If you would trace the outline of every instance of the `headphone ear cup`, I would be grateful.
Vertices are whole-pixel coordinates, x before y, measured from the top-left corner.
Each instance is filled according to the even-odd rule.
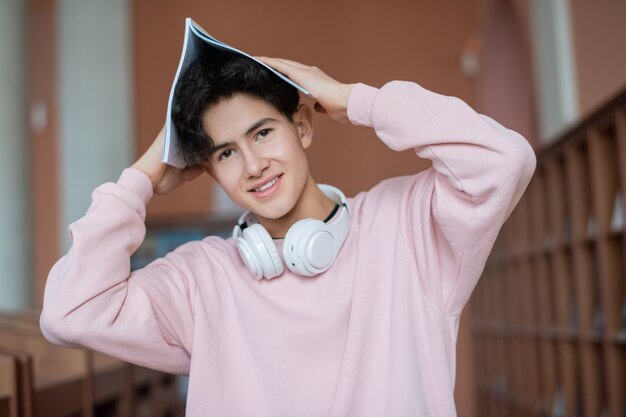
[[[241,258],[248,269],[255,279],[260,280],[263,276],[263,271],[260,263],[259,258],[255,253],[249,243],[242,237],[236,237],[237,244],[237,248]]]
[[[284,271],[283,263],[271,237],[262,225],[255,224],[248,227],[243,230],[243,238],[248,246],[247,246],[252,253],[262,272],[262,276],[268,279],[281,275]]]
[[[298,222],[292,226],[285,239],[285,243],[283,249],[283,255],[289,269],[298,274],[308,276],[316,275],[325,271],[330,267],[336,256],[334,248],[334,239],[331,233],[327,229],[325,223],[319,220],[310,219],[306,219]]]
[[[283,245],[283,257],[288,268],[293,272],[300,275],[303,275],[301,271],[303,270],[301,263],[302,263],[301,255],[297,252],[298,244],[297,246],[298,237],[303,229],[303,226],[312,219],[302,219],[293,224],[289,229],[285,237]]]

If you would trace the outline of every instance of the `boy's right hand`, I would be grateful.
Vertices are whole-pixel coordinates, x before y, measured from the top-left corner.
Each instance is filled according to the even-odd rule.
[[[199,176],[204,171],[200,165],[189,166],[181,170],[173,166],[161,162],[164,143],[164,135],[165,127],[163,127],[155,140],[145,153],[130,167],[144,172],[150,178],[153,188],[154,194],[166,194],[183,184],[184,182],[192,180]]]

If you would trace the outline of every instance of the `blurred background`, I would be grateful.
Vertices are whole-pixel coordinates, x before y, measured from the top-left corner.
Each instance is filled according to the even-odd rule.
[[[460,97],[478,111],[523,134],[538,153],[539,165],[528,191],[502,231],[482,279],[463,314],[459,334],[456,391],[458,416],[626,416],[626,278],[622,196],[626,187],[626,3],[622,0],[368,0],[319,1],[85,0],[0,0],[0,312],[0,351],[11,364],[0,381],[0,415],[18,415],[51,409],[45,398],[72,398],[76,405],[48,415],[127,415],[126,413],[177,415],[181,403],[174,393],[184,393],[184,383],[94,354],[61,351],[38,339],[36,320],[48,270],[70,248],[67,226],[85,213],[94,187],[114,180],[146,150],[164,123],[168,97],[182,49],[185,17],[189,16],[218,39],[251,54],[288,58],[319,67],[341,82],[361,82],[378,87],[397,79],[413,81],[435,92]],[[316,181],[333,184],[351,196],[393,176],[413,174],[431,166],[410,152],[396,153],[385,147],[370,129],[337,124],[316,113],[314,145],[307,152]],[[228,235],[239,211],[206,175],[166,196],[155,196],[148,206],[148,236],[132,260],[135,269],[186,241],[210,234]]]

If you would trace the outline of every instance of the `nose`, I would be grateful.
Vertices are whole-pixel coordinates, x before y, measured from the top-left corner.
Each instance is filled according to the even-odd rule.
[[[261,176],[263,172],[269,165],[269,159],[251,150],[244,152],[244,164],[245,162],[244,171],[247,177],[257,177]]]

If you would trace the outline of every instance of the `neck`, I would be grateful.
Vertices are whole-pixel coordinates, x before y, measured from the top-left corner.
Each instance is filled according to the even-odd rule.
[[[291,226],[296,222],[305,218],[312,218],[324,221],[331,212],[337,203],[325,195],[319,188],[311,176],[309,175],[303,191],[299,199],[290,212],[278,219],[269,219],[258,216],[257,218],[259,222],[268,232],[274,238],[284,238]]]

